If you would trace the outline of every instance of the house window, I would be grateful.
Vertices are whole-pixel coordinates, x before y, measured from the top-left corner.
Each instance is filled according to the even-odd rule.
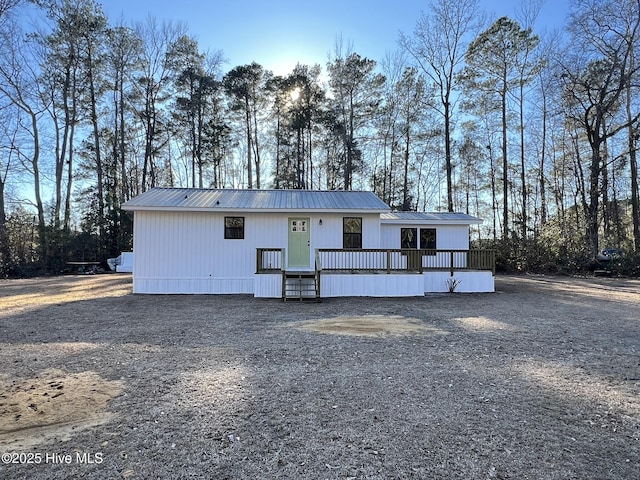
[[[291,223],[291,231],[294,232],[301,232],[303,233],[307,231],[307,221],[305,220],[292,220]]]
[[[420,249],[427,250],[436,250],[436,228],[420,228]]]
[[[224,219],[225,223],[224,236],[225,239],[244,239],[244,217],[225,217]]]
[[[417,249],[417,228],[401,228],[401,248],[405,249],[410,248]]]
[[[343,217],[343,248],[348,249],[362,249],[362,217]]]

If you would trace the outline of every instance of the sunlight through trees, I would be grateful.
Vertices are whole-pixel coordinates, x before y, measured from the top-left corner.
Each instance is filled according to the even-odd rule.
[[[0,274],[9,275],[59,272],[66,261],[82,256],[102,260],[131,248],[132,219],[119,205],[151,187],[334,189],[372,190],[395,210],[463,211],[486,220],[472,235],[472,241],[498,250],[499,265],[507,270],[587,270],[606,246],[625,251],[620,268],[637,274],[640,251],[640,215],[637,156],[640,117],[639,72],[640,0],[589,0],[574,4],[562,32],[537,32],[533,26],[541,2],[523,0],[521,18],[488,18],[477,0],[434,0],[418,15],[414,32],[403,32],[384,59],[366,58],[340,39],[330,46],[326,65],[298,65],[285,75],[276,75],[258,63],[226,65],[223,51],[201,46],[184,25],[150,18],[138,24],[114,23],[95,0],[0,1]],[[37,7],[38,23],[23,21]]]

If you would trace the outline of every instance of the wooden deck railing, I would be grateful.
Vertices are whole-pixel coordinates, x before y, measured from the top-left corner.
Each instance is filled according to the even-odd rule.
[[[285,266],[284,256],[285,254],[285,249],[281,248],[258,248],[256,256],[256,272],[261,273],[274,272],[283,270]]]
[[[495,252],[491,250],[431,250],[409,249],[357,249],[352,250],[338,249],[319,249],[319,251],[323,272],[373,272],[411,272],[422,273],[426,271],[448,271],[469,270],[487,270],[495,274]]]
[[[402,249],[316,249],[315,256],[316,270],[320,270],[326,273],[333,272],[365,273],[370,272],[409,272],[422,273],[426,271],[449,271],[453,275],[453,271],[466,270],[474,270],[491,271],[495,276],[495,250],[434,250]],[[281,270],[285,268],[285,249],[273,248],[258,248],[256,259],[256,272],[263,273]]]

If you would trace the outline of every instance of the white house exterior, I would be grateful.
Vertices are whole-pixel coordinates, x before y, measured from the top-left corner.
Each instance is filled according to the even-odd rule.
[[[389,207],[371,192],[337,191],[196,189],[154,188],[126,202],[122,208],[134,212],[133,293],[250,294],[261,297],[283,297],[285,289],[291,282],[305,283],[304,276],[317,282],[317,296],[413,296],[432,291],[447,291],[452,276],[460,281],[456,291],[493,291],[493,273],[491,268],[477,271],[468,267],[469,225],[481,222],[476,218],[460,214],[425,214],[390,211]],[[291,273],[301,278],[295,281],[284,278]]]

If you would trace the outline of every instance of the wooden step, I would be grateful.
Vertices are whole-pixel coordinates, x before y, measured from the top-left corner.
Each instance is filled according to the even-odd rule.
[[[282,284],[282,298],[285,302],[291,299],[295,299],[300,301],[305,300],[313,300],[320,301],[320,286],[319,282],[320,276],[318,272],[312,271],[293,271],[283,271]]]

